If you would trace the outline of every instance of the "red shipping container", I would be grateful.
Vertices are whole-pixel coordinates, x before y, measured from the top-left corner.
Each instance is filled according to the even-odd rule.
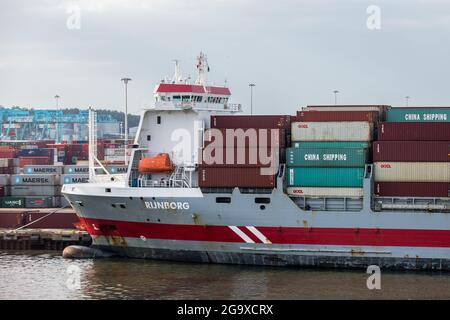
[[[442,182],[425,182],[421,183],[415,182],[411,183],[407,182],[375,182],[375,195],[383,197],[450,197],[450,183]]]
[[[214,142],[217,147],[222,146],[226,146],[230,148],[232,141],[226,138],[229,136],[236,135],[243,135],[245,145],[239,145],[239,147],[255,147],[261,145],[265,145],[271,147],[279,147],[284,148],[286,145],[286,130],[284,129],[273,128],[267,129],[253,129],[256,131],[247,131],[254,128],[231,128],[214,128],[210,129],[206,129],[204,135],[204,142],[205,146],[207,146]],[[218,140],[217,143],[215,140],[217,136],[216,130],[219,130],[222,137],[222,141]],[[235,137],[233,146],[238,148],[238,143],[242,144],[239,139]],[[257,141],[253,141],[250,145],[250,136],[253,140],[255,136]],[[260,136],[265,138],[265,140],[259,140]],[[234,130],[238,130],[243,129],[243,133],[240,131],[232,131]],[[275,131],[270,130],[278,130],[278,133]],[[267,130],[265,132],[261,130]],[[271,137],[277,137],[274,139]]]
[[[0,146],[0,158],[14,158],[16,155],[16,150],[14,147],[8,146]]]
[[[211,128],[253,128],[257,129],[270,128],[277,128],[290,129],[290,115],[257,115],[253,116],[239,115],[234,116],[211,116]]]
[[[52,165],[53,163],[53,159],[51,159],[48,157],[19,157],[19,166],[22,167],[26,165]]]
[[[450,162],[450,141],[378,141],[373,143],[373,162],[384,161],[415,162]]]
[[[297,115],[293,120],[291,117],[291,122],[297,121],[300,122],[320,122],[335,121],[339,122],[344,121],[366,121],[370,122],[377,123],[379,118],[379,113],[376,111],[297,111]]]
[[[389,141],[450,141],[450,122],[385,122],[381,122],[378,127],[378,140]]]
[[[199,166],[199,187],[237,187],[260,188],[274,188],[276,185],[276,175],[261,175],[261,168],[257,167],[245,168],[225,168],[209,167]]]

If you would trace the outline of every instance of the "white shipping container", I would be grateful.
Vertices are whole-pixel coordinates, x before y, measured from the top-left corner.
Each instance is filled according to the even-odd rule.
[[[110,162],[115,162],[124,161],[124,155],[119,155],[121,156],[105,156],[104,159],[105,161]]]
[[[89,178],[89,174],[65,174],[61,175],[61,184],[65,184],[84,183],[88,183]]]
[[[75,165],[65,165],[64,168],[64,174],[88,174],[89,172],[89,166]]]
[[[371,141],[373,129],[372,124],[368,122],[356,121],[349,122],[293,122],[291,125],[291,137],[292,141]]]
[[[63,166],[53,165],[25,165],[23,169],[24,174],[62,174],[63,170]]]
[[[287,193],[292,196],[305,197],[363,197],[363,188],[340,188],[318,187],[287,187]]]
[[[1,168],[5,168],[9,167],[9,159],[7,158],[0,158],[0,166]]]
[[[0,185],[5,186],[5,185],[9,185],[11,180],[10,179],[10,175],[8,174],[0,174]]]
[[[125,152],[124,148],[105,148],[104,151],[105,156],[115,156],[122,155],[122,157],[125,153]]]
[[[303,110],[308,111],[381,111],[383,110],[383,106],[307,106],[309,107],[304,107]]]
[[[24,174],[20,175],[12,175],[11,178],[11,185],[23,185],[36,186],[40,186],[49,185],[47,186],[59,185],[60,181],[60,177],[59,175],[47,174]]]
[[[450,182],[450,163],[446,162],[374,162],[374,173],[375,181],[380,182]]]
[[[104,155],[107,156],[122,156],[122,158],[125,154],[125,149],[123,148],[105,148],[104,151]],[[130,157],[132,149],[130,146],[127,150],[127,153]]]
[[[12,197],[13,196],[60,196],[61,194],[61,186],[11,186],[10,192]]]

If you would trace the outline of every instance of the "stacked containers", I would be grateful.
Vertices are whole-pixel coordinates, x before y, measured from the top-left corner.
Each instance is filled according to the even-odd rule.
[[[11,195],[17,197],[24,197],[25,207],[30,208],[39,208],[58,207],[60,203],[59,199],[61,187],[60,184],[60,175],[62,172],[62,166],[48,166],[26,165],[23,169],[24,174],[12,175],[11,178]]]
[[[25,148],[18,151],[17,156],[20,162],[19,164],[21,168],[27,165],[52,165],[54,162],[54,148]]]
[[[18,159],[8,158],[0,158],[0,207],[10,207],[12,208],[17,207],[21,207],[24,202],[24,199],[17,199],[9,197],[11,188],[10,183],[11,185],[11,174],[17,173],[20,168],[17,167],[19,163]]]
[[[373,156],[375,175],[375,195],[382,197],[450,197],[450,108],[392,108],[387,110],[387,122],[381,123],[379,130],[378,141],[374,143]]]
[[[63,174],[61,176],[61,185],[67,184],[82,183],[89,183],[89,166],[73,165],[66,165],[63,170]],[[61,207],[68,207],[69,203],[64,196],[60,196],[60,201]]]
[[[276,187],[276,175],[278,168],[278,163],[283,161],[284,149],[286,145],[286,138],[289,134],[290,128],[290,116],[280,115],[278,116],[211,116],[211,130],[205,131],[205,146],[201,153],[198,182],[200,187],[219,187],[272,188]],[[221,140],[216,140],[217,135],[222,136]],[[254,138],[249,141],[249,137]]]
[[[375,111],[298,111],[295,119],[292,123],[292,147],[287,149],[287,191],[289,195],[312,197],[361,197],[363,193],[364,168],[369,156],[369,148],[373,135],[373,129],[378,124],[379,112]]]

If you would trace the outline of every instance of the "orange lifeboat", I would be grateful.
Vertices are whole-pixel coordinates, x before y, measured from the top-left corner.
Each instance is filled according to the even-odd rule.
[[[167,153],[160,153],[153,157],[150,157],[144,158],[139,161],[138,170],[141,173],[149,173],[168,172],[173,171],[173,167],[169,156]]]

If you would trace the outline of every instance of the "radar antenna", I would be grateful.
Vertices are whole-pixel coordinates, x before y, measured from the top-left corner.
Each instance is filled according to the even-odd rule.
[[[207,59],[206,55],[202,52],[201,51],[199,55],[197,58],[197,62],[198,78],[197,76],[196,84],[206,86],[207,82],[207,74],[210,70],[207,60]]]

